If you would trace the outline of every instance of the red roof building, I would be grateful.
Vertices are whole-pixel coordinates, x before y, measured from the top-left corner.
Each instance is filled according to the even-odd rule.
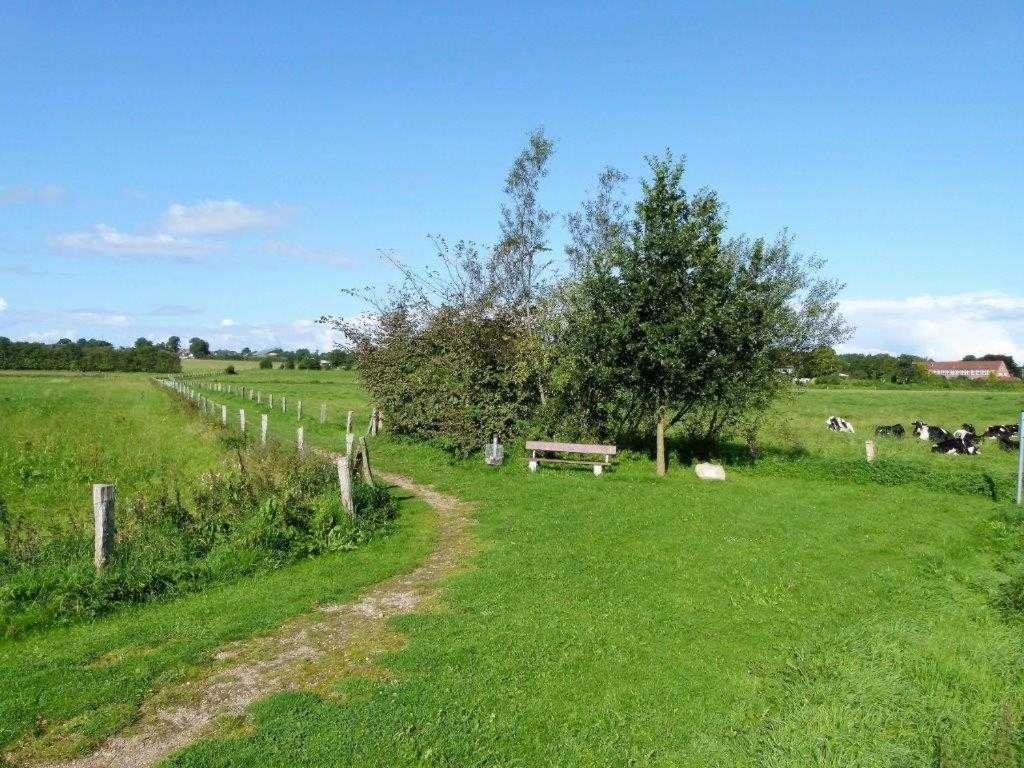
[[[986,379],[992,377],[1002,380],[1009,380],[1013,378],[1006,366],[1005,361],[963,361],[931,362],[927,364],[929,372],[947,378],[965,377],[972,379]]]

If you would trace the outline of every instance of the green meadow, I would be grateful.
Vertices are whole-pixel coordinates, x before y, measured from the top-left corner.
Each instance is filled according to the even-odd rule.
[[[495,470],[477,458],[460,462],[430,446],[384,436],[371,439],[373,462],[473,503],[479,551],[468,570],[446,582],[442,609],[395,621],[408,644],[383,656],[387,676],[355,677],[341,673],[327,694],[294,690],[255,703],[243,728],[186,747],[166,762],[176,766],[280,765],[441,766],[1017,766],[1024,755],[1024,628],[1011,595],[1020,583],[1024,549],[1020,513],[1010,499],[1016,458],[986,443],[980,456],[937,456],[921,440],[878,438],[879,460],[868,466],[863,450],[876,425],[921,420],[947,427],[1013,422],[1024,401],[1018,392],[805,389],[780,402],[762,427],[754,456],[743,442],[723,447],[729,477],[725,483],[701,483],[691,472],[685,445],[678,445],[667,478],[657,478],[646,452],[633,447],[606,476],[548,467],[529,475],[520,447],[507,445],[505,465]],[[432,516],[419,501],[405,500],[394,532],[352,552],[328,554],[187,595],[121,610],[95,620],[0,642],[0,690],[16,692],[0,698],[0,750],[14,748],[20,762],[80,752],[132,722],[141,700],[178,679],[201,675],[220,645],[261,633],[321,602],[345,598],[392,573],[410,569],[432,546]],[[275,393],[274,412],[241,396],[201,391],[230,410],[229,431],[236,431],[238,408],[246,408],[251,442],[262,412],[269,412],[272,437],[287,446],[301,423],[308,443],[336,451],[344,445],[345,411],[356,410],[363,435],[370,405],[353,371],[250,371],[202,378]],[[3,423],[33,424],[15,405],[32,400],[41,419],[65,386],[95,389],[92,398],[155,399],[139,413],[164,412],[163,439],[140,437],[152,421],[140,415],[135,439],[184,473],[202,470],[224,443],[203,438],[225,430],[153,386],[132,377],[87,378],[31,395],[27,376],[2,400]],[[33,517],[78,481],[57,474],[25,481],[3,480],[10,515],[33,500]],[[825,431],[830,414],[853,421],[855,436]],[[101,423],[81,423],[77,442]],[[327,424],[319,424],[320,403],[327,404]]]

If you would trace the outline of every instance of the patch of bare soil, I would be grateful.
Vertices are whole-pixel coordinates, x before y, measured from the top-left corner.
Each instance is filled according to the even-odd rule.
[[[381,582],[350,603],[320,606],[317,612],[290,619],[271,634],[226,646],[214,656],[215,662],[206,675],[164,690],[144,704],[136,722],[123,734],[110,738],[93,753],[71,760],[35,764],[66,768],[135,767],[152,766],[177,750],[215,732],[218,726],[235,726],[252,702],[273,693],[288,690],[326,689],[334,681],[348,674],[387,676],[387,671],[373,666],[375,657],[401,647],[405,640],[386,624],[389,619],[427,608],[438,593],[440,581],[460,568],[470,550],[468,505],[400,476],[378,471],[379,479],[407,490],[431,504],[438,516],[438,536],[435,548],[416,570]],[[28,765],[16,753],[6,757],[18,765]]]

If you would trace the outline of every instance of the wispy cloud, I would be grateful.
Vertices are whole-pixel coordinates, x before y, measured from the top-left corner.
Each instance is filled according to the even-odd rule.
[[[171,234],[188,236],[205,235],[218,235],[234,233],[269,230],[281,223],[287,215],[287,210],[281,207],[261,208],[247,205],[235,200],[208,200],[192,205],[186,205],[178,203],[171,205],[162,219],[162,230]]]
[[[52,246],[69,251],[98,254],[132,257],[150,256],[186,260],[191,260],[210,253],[219,247],[215,244],[183,238],[164,232],[148,234],[138,234],[126,233],[100,223],[90,230],[66,233],[53,236],[48,240]]]
[[[841,302],[842,311],[857,329],[852,341],[843,348],[849,351],[871,351],[907,352],[937,359],[958,359],[967,354],[1002,353],[1024,358],[1024,298],[997,292],[974,292],[942,295],[928,294],[897,299],[849,299]]]
[[[12,264],[10,265],[0,265],[0,274],[27,277],[58,276],[67,276],[69,273],[37,269],[27,264]]]
[[[61,185],[47,184],[41,186],[19,185],[0,187],[0,205],[31,204],[53,205],[62,202],[66,196],[66,190]]]
[[[6,311],[8,307],[8,303],[4,297],[0,297],[0,312],[2,312]]]
[[[353,266],[354,262],[338,250],[322,249],[314,249],[298,244],[274,240],[268,240],[263,245],[263,250],[270,254],[338,267],[347,268]]]
[[[201,308],[187,305],[165,304],[154,308],[146,314],[157,317],[175,317],[196,315],[202,312]]]

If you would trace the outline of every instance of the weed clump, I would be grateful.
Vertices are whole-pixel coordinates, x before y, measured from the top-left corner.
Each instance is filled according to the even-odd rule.
[[[169,488],[143,496],[119,500],[114,556],[99,574],[92,565],[92,538],[87,526],[43,528],[14,520],[0,503],[0,635],[13,636],[30,629],[99,616],[118,607],[187,592],[324,553],[355,549],[386,529],[397,514],[397,505],[386,489],[354,482],[355,517],[349,516],[340,502],[335,467],[319,456],[298,457],[293,451],[254,448],[232,443],[232,456],[217,470],[205,473],[191,489]]]

